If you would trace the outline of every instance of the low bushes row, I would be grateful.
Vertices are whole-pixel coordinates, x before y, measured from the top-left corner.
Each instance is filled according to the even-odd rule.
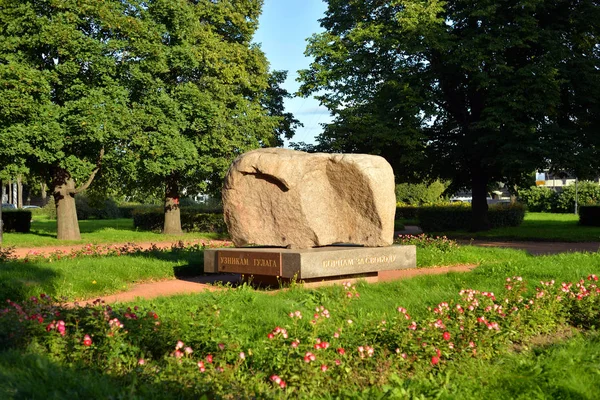
[[[549,188],[541,186],[539,187],[533,186],[528,189],[519,190],[518,195],[521,202],[526,205],[529,211],[535,212],[574,213],[576,197],[579,205],[592,205],[600,203],[600,184],[583,181],[578,183],[577,188],[573,185],[565,186],[561,192],[556,192]]]
[[[2,212],[3,232],[11,232],[26,233],[30,232],[31,224],[31,220],[32,214],[30,211],[20,210],[3,210]]]
[[[195,206],[190,208],[183,208],[180,210],[182,229],[188,232],[202,232],[227,233],[227,228],[223,218],[222,210],[200,210]],[[164,211],[160,208],[137,209],[132,212],[134,227],[141,230],[159,231],[163,229],[164,223]]]
[[[424,207],[418,210],[418,217],[421,228],[425,231],[439,231],[468,230],[471,225],[472,212],[470,205],[452,205],[454,206],[432,207]],[[525,213],[525,207],[519,204],[497,204],[489,206],[488,216],[491,228],[510,227],[518,226],[522,223]]]

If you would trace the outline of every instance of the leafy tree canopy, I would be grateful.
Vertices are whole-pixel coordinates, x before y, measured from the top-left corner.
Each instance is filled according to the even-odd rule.
[[[430,0],[329,0],[326,15],[320,22],[326,31],[310,38],[306,54],[316,59],[308,70],[301,71],[302,95],[319,93],[318,97],[331,111],[335,118],[318,140],[331,149],[367,151],[386,155],[401,177],[414,168],[422,174],[451,180],[454,188],[471,187],[473,195],[474,229],[485,229],[487,225],[486,185],[493,181],[515,183],[533,170],[547,165],[578,170],[580,174],[598,172],[598,140],[600,83],[598,35],[600,8],[595,0],[508,0],[504,1]]]

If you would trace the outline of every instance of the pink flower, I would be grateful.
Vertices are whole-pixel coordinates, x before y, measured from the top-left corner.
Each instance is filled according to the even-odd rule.
[[[280,388],[283,389],[286,387],[286,382],[282,380],[279,384]]]
[[[320,368],[322,369],[320,370],[324,372],[327,371],[328,368],[327,365],[323,364]]]
[[[206,356],[206,359],[207,363],[212,363],[213,361],[213,356],[209,354],[209,355]]]
[[[336,359],[335,362],[335,364],[339,366],[341,363],[342,362],[338,359]]]
[[[276,383],[276,384],[280,384],[281,380],[282,381],[280,377],[277,375],[272,375],[270,378],[270,380]]]
[[[92,340],[90,336],[86,334],[83,339],[83,345],[87,347],[88,347],[92,345]]]
[[[446,331],[446,332],[443,333],[443,339],[447,341],[449,341],[451,337],[450,333]]]
[[[145,360],[142,358],[141,357],[138,361],[138,365],[145,365]]]
[[[173,353],[176,358],[180,358],[183,357],[183,352],[182,352],[178,349],[173,352],[175,353]]]
[[[221,343],[219,343],[218,346],[220,350],[224,350],[225,346],[225,344]]]
[[[185,354],[189,355],[193,353],[193,351],[191,347],[185,347],[184,350]]]
[[[305,357],[304,355],[304,360],[306,363],[310,363],[311,361],[315,361],[316,359],[315,355],[314,354],[310,352],[306,352]]]
[[[203,361],[199,361],[197,364],[200,371],[201,372],[205,372],[205,366]]]
[[[244,352],[240,352],[239,354],[239,358],[243,360],[246,358],[245,354]]]
[[[274,339],[274,334],[272,333],[270,333],[267,335],[268,339],[272,339],[270,340]]]
[[[433,356],[431,359],[431,364],[433,365],[437,365],[439,363],[440,359],[438,356]]]
[[[337,352],[341,355],[345,355],[345,349],[340,347],[340,348],[337,349]]]
[[[295,339],[297,340],[292,341],[291,346],[293,348],[297,348],[300,342],[298,341],[300,340]]]

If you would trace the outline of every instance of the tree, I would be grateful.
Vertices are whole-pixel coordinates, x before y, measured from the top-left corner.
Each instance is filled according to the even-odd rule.
[[[128,71],[132,105],[136,118],[136,131],[129,142],[122,148],[133,185],[145,187],[147,191],[164,190],[164,206],[165,214],[164,233],[181,233],[179,198],[182,193],[197,193],[212,188],[219,188],[225,173],[234,158],[245,151],[274,141],[275,130],[282,119],[270,115],[264,105],[269,87],[268,63],[259,47],[250,43],[257,26],[263,0],[218,1],[152,0],[133,4],[129,11],[139,23],[139,30],[130,33],[131,37]]]
[[[32,0],[23,1],[3,0],[0,9],[0,89],[9,106],[2,116],[2,147],[7,139],[17,142],[25,156],[27,167],[48,179],[56,203],[57,213],[57,238],[75,240],[80,238],[74,199],[75,194],[88,187],[98,171],[103,154],[113,150],[115,140],[128,130],[127,92],[118,79],[123,65],[123,39],[118,29],[127,23],[123,2],[109,0],[102,2],[87,0],[70,1]]]
[[[453,188],[470,187],[472,191],[473,231],[488,228],[486,190],[489,182],[500,181],[512,185],[537,168],[556,163],[557,167],[575,166],[588,172],[598,168],[598,102],[600,91],[598,33],[600,8],[595,0],[535,0],[479,1],[361,0],[353,1],[329,0],[328,10],[321,23],[326,32],[312,36],[306,52],[316,60],[308,70],[300,71],[301,93],[307,95],[323,91],[318,97],[336,118],[319,139],[332,144],[365,143],[360,137],[372,138],[366,149],[385,154],[381,147],[389,145],[419,155],[403,164],[405,168],[420,166],[422,174],[436,176],[452,182]],[[568,141],[568,148],[585,159],[577,163],[564,150]],[[394,166],[395,157],[387,155]],[[374,130],[365,121],[373,121]]]

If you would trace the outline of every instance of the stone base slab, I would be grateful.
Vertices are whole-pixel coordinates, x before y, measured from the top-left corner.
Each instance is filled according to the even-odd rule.
[[[277,278],[287,280],[294,279],[308,283],[312,281],[335,280],[360,276],[367,278],[377,278],[380,273],[383,281],[389,279],[394,275],[394,271],[416,268],[416,249],[414,245],[398,246],[384,247],[365,247],[335,246],[307,249],[261,248],[234,248],[206,249],[204,253],[204,272],[209,273],[235,273],[251,276],[260,277],[264,282],[270,278],[276,282]]]

